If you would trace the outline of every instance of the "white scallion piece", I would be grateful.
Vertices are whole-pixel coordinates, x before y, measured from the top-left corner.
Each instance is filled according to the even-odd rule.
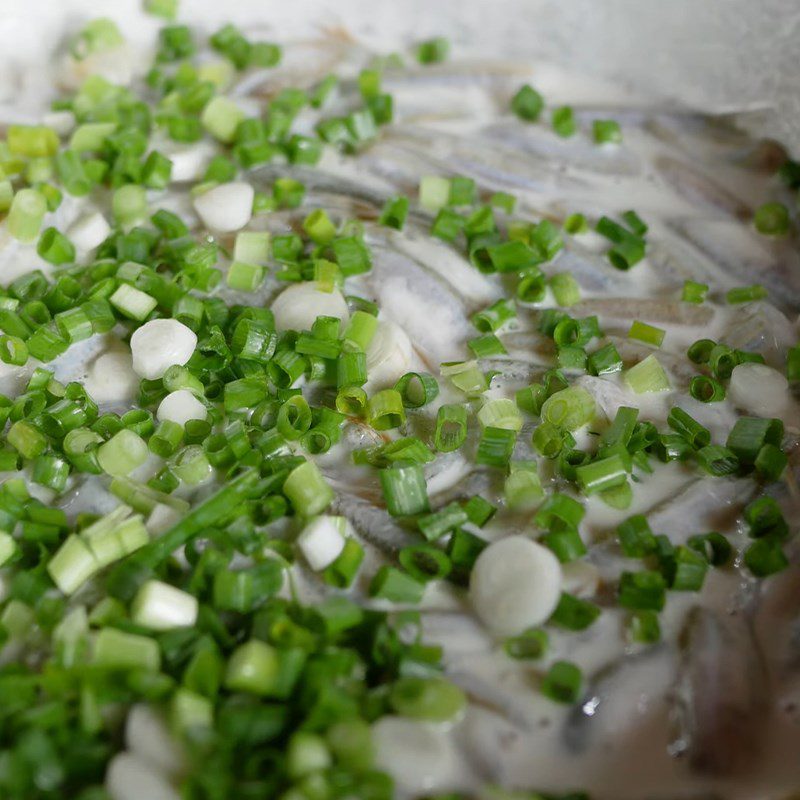
[[[787,379],[784,374],[764,364],[752,362],[746,362],[735,367],[730,378],[728,397],[735,405],[752,414],[763,417],[781,417],[786,411],[790,398]]]
[[[88,371],[85,387],[90,396],[98,403],[119,403],[131,400],[137,395],[139,387],[139,379],[133,371],[132,358],[130,351],[119,347],[102,354],[95,359]]]
[[[198,602],[196,597],[165,583],[155,580],[149,580],[141,586],[131,606],[131,619],[137,624],[158,631],[163,631],[183,627],[189,627],[195,624],[198,611]]]
[[[207,416],[207,410],[204,404],[190,391],[186,389],[179,389],[168,394],[160,403],[156,413],[157,419],[161,421],[172,421],[184,427],[189,420],[205,420]]]
[[[133,369],[140,377],[152,380],[162,377],[168,368],[173,365],[183,365],[189,360],[197,344],[197,337],[191,329],[174,319],[156,319],[145,323],[134,332],[130,341]]]
[[[194,206],[203,223],[210,229],[221,232],[229,232],[236,231],[244,227],[251,219],[254,194],[253,186],[244,182],[232,182],[217,186],[201,194],[194,198]]]
[[[323,292],[318,289],[315,281],[292,284],[280,293],[271,306],[277,330],[310,330],[318,315],[330,316],[340,318],[343,324],[349,320],[349,311],[343,295],[336,289],[330,292]]]
[[[138,756],[127,752],[123,752],[116,755],[109,764],[106,773],[105,786],[112,800],[175,800],[179,800],[179,795],[165,776],[155,770],[149,763]]]
[[[181,182],[198,181],[203,178],[209,162],[215,153],[215,146],[210,141],[201,141],[190,145],[166,146],[162,150],[172,163],[171,182]]]
[[[322,515],[311,520],[306,526],[297,539],[297,544],[299,548],[312,570],[317,571],[323,570],[333,563],[343,550],[349,526],[345,518],[336,516]]]
[[[185,757],[180,746],[170,733],[166,723],[156,709],[144,703],[136,703],[129,711],[125,724],[125,745],[134,755],[150,764],[158,771],[166,775],[179,775],[185,766]]]
[[[372,732],[377,766],[390,774],[404,795],[419,796],[442,787],[451,778],[456,762],[455,749],[448,732],[440,725],[394,716],[384,716],[372,726]]]
[[[146,526],[149,533],[153,536],[157,536],[167,530],[181,520],[186,515],[183,511],[163,503],[157,503],[146,520]]]
[[[568,593],[581,598],[593,597],[596,593],[600,582],[600,572],[597,566],[587,561],[577,560],[562,565],[562,590]]]
[[[399,378],[411,369],[412,365],[413,351],[410,339],[403,329],[393,322],[381,319],[366,352],[368,381],[366,388],[367,392],[393,387]]]
[[[524,536],[514,535],[491,543],[479,556],[471,572],[469,592],[473,606],[484,624],[498,636],[513,636],[547,620],[555,609],[560,597],[562,580],[561,567],[555,555],[547,548]]]
[[[79,253],[85,253],[96,248],[107,238],[111,231],[110,226],[104,216],[99,212],[92,212],[78,219],[67,231],[67,236],[73,244]]]

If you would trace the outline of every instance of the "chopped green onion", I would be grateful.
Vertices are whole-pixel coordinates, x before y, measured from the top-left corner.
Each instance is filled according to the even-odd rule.
[[[607,120],[599,119],[594,121],[592,125],[594,141],[599,144],[610,143],[618,143],[622,141],[622,133],[618,122],[614,120]]]
[[[47,209],[45,198],[36,189],[22,188],[15,193],[6,221],[8,231],[12,237],[23,242],[32,242],[38,234]]]
[[[503,467],[508,464],[516,442],[516,430],[493,427],[484,427],[475,458],[476,463],[497,467]]]
[[[573,136],[577,131],[577,125],[572,107],[568,106],[561,106],[553,110],[551,118],[551,123],[554,131],[559,137],[566,138]]]
[[[158,303],[156,299],[148,294],[128,284],[120,284],[116,290],[109,298],[109,303],[126,316],[139,321],[144,321],[156,307]]]
[[[316,209],[306,216],[303,222],[303,228],[309,236],[315,243],[323,245],[330,243],[336,236],[336,228],[325,210],[321,209]]]
[[[716,378],[721,379],[728,379],[739,362],[736,352],[725,345],[720,344],[716,344],[709,353],[708,362]]]
[[[690,415],[682,409],[678,407],[673,407],[669,412],[667,420],[669,426],[689,442],[692,447],[697,449],[702,448],[710,444],[711,439],[711,435],[709,430],[700,424]]]
[[[536,121],[539,117],[544,107],[544,101],[541,95],[528,84],[524,84],[516,93],[511,100],[511,109],[516,116],[525,121]]]
[[[591,375],[603,375],[621,371],[623,367],[623,362],[616,348],[613,344],[609,343],[588,356],[587,359],[587,368]]]
[[[444,404],[438,409],[434,440],[436,448],[442,452],[451,452],[457,450],[465,442],[467,431],[467,414],[465,406],[454,404]]]
[[[714,531],[704,534],[700,534],[689,537],[687,541],[687,545],[696,552],[703,556],[708,563],[714,566],[722,566],[728,563],[733,551],[731,544],[724,536]]]
[[[502,299],[496,302],[487,308],[473,315],[471,319],[472,323],[479,332],[484,333],[495,332],[510,320],[516,318],[516,311],[513,301]]]
[[[507,507],[515,512],[530,511],[538,507],[544,499],[545,494],[538,474],[536,462],[512,462],[510,466],[510,473],[504,482],[504,495]]]
[[[685,302],[700,304],[704,302],[709,289],[709,285],[689,280],[685,280],[683,286],[681,299]]]
[[[726,301],[730,304],[739,304],[767,298],[768,294],[766,288],[759,284],[754,285],[743,287],[739,287],[729,290],[726,295]]]
[[[659,641],[661,637],[661,629],[657,613],[651,610],[636,611],[631,615],[629,626],[629,633],[632,641],[644,644],[653,644]]]
[[[410,676],[402,677],[394,683],[389,694],[389,702],[394,711],[402,716],[418,719],[440,722],[450,720],[459,716],[466,706],[466,698],[463,691],[457,686],[441,677],[423,677]]]
[[[405,422],[405,411],[401,394],[396,389],[386,389],[378,392],[369,399],[368,408],[368,423],[376,430],[387,430],[398,427]]]
[[[628,333],[628,338],[637,340],[656,347],[660,347],[663,342],[666,331],[662,329],[634,319]]]
[[[369,588],[369,593],[371,597],[387,600],[394,603],[418,604],[422,598],[425,590],[425,584],[420,582],[413,577],[391,566],[385,565],[380,568],[371,581]]]
[[[649,570],[637,572],[623,572],[620,578],[618,594],[619,603],[624,607],[636,610],[648,610],[659,611],[664,607],[666,584],[664,578],[660,572]]]
[[[514,401],[506,398],[500,398],[485,401],[477,416],[479,421],[483,427],[489,427],[502,428],[517,432],[522,428],[523,422],[522,417]]]
[[[408,573],[417,580],[424,583],[433,580],[445,579],[451,570],[450,559],[439,549],[429,545],[415,545],[401,549],[398,555],[399,562]]]
[[[581,671],[575,664],[565,661],[555,661],[543,678],[540,687],[543,694],[555,702],[571,704],[576,702],[580,696],[583,680]]]
[[[564,429],[568,431],[573,431],[590,422],[594,418],[596,409],[595,399],[588,391],[578,386],[572,386],[556,392],[546,399],[541,407],[541,417],[543,421]]]
[[[767,443],[762,446],[755,459],[754,465],[759,476],[766,481],[775,481],[779,480],[785,469],[788,464],[788,456],[778,447],[772,444]]]
[[[504,650],[509,657],[520,660],[541,658],[547,651],[549,643],[549,638],[546,631],[542,629],[536,628],[527,631],[517,636],[506,639],[504,646]]]
[[[565,525],[563,527],[557,526],[542,537],[542,541],[557,557],[561,563],[568,563],[586,555],[587,549],[576,527]]]
[[[436,37],[419,43],[416,48],[416,53],[419,63],[425,65],[443,62],[447,59],[449,52],[450,45],[448,39],[441,37]]]
[[[488,387],[488,380],[475,361],[466,362],[453,362],[441,364],[440,369],[441,375],[450,379],[454,386],[462,391],[469,397],[476,397],[482,394]]]
[[[763,446],[767,444],[777,447],[782,443],[784,429],[782,421],[778,419],[768,419],[753,417],[741,417],[736,422],[730,432],[725,446],[734,453],[742,464],[753,465]]]
[[[790,219],[788,209],[782,203],[776,202],[769,202],[760,206],[755,212],[753,221],[755,227],[758,232],[764,235],[777,237],[784,236],[788,233],[790,225]]]
[[[736,455],[728,448],[717,445],[708,445],[698,450],[695,455],[699,465],[707,472],[712,475],[717,477],[735,473],[739,469],[740,463]]]
[[[517,201],[515,196],[505,192],[496,192],[490,196],[490,205],[494,208],[498,208],[508,214],[513,214]]]
[[[422,513],[429,511],[429,504],[423,466],[412,464],[405,466],[399,465],[380,470],[379,477],[387,509],[392,516],[404,516]]]
[[[713,340],[707,339],[701,339],[694,342],[687,351],[687,356],[694,364],[704,364],[708,362],[712,353],[717,345]]]
[[[568,307],[574,305],[580,301],[580,288],[572,273],[559,273],[549,278],[548,283],[552,291],[557,304],[562,307]]]
[[[575,472],[577,482],[583,492],[590,495],[621,486],[627,481],[627,465],[620,454],[615,454],[605,458],[593,461],[587,464],[576,467]]]
[[[566,593],[562,593],[557,606],[550,619],[551,622],[561,627],[574,631],[585,630],[598,618],[601,612],[600,608],[594,604]]]
[[[744,563],[756,577],[766,577],[782,570],[789,566],[789,561],[782,549],[779,541],[770,537],[765,537],[754,541],[744,552]]]
[[[435,541],[469,520],[469,514],[457,503],[452,503],[436,512],[419,517],[416,522],[419,530],[428,541]]]
[[[437,397],[439,393],[439,385],[435,378],[427,373],[416,373],[410,372],[403,375],[396,383],[394,388],[400,395],[405,408],[419,408],[425,406]]]
[[[419,203],[421,207],[430,212],[437,212],[448,204],[450,193],[450,180],[444,177],[427,175],[421,178],[419,185]]]
[[[75,250],[74,246],[69,239],[59,232],[56,228],[50,227],[45,230],[40,237],[37,246],[37,253],[44,259],[50,263],[56,265],[60,265],[74,262],[75,258]]]
[[[708,563],[704,557],[692,549],[684,546],[680,546],[675,549],[674,566],[671,570],[672,574],[670,582],[670,588],[676,591],[699,591],[703,585],[708,567]]]
[[[161,661],[161,655],[158,642],[148,637],[122,631],[115,628],[105,627],[98,632],[94,641],[93,663],[102,667],[119,670],[142,670],[150,672],[158,672]]]
[[[321,513],[330,503],[334,497],[333,491],[324,478],[313,461],[305,461],[290,472],[283,485],[283,492],[297,513],[307,517]]]
[[[409,205],[409,201],[407,197],[403,195],[389,199],[383,207],[379,220],[379,224],[399,230],[403,230],[408,213]]]

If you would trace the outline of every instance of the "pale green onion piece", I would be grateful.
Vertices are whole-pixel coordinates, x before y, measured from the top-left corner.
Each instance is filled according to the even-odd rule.
[[[145,189],[141,186],[133,184],[127,184],[117,189],[114,193],[112,199],[112,210],[115,220],[121,225],[126,227],[137,223],[144,219],[147,213],[147,203]]]
[[[378,392],[369,399],[367,420],[375,430],[387,430],[399,427],[405,422],[405,412],[402,397],[396,389],[386,389]]]
[[[116,122],[89,122],[78,126],[73,132],[69,142],[69,150],[79,153],[97,151],[101,150],[107,138],[116,131],[118,126]]]
[[[149,672],[158,672],[161,662],[160,648],[157,641],[146,636],[125,632],[115,628],[108,627],[102,629],[97,635],[94,642],[93,663],[99,666],[111,669],[128,670],[143,670]]]
[[[536,462],[510,462],[510,473],[504,483],[504,494],[507,507],[512,510],[518,512],[531,511],[537,508],[543,500],[545,495],[539,476]]]
[[[15,193],[7,219],[7,227],[10,235],[22,242],[32,242],[39,233],[43,219],[47,211],[47,204],[43,195],[34,189],[24,188]]]
[[[100,568],[87,544],[78,535],[72,534],[65,541],[47,564],[47,571],[60,591],[67,595],[71,595],[95,574]]]
[[[660,347],[663,342],[666,332],[665,330],[645,323],[635,319],[632,323],[628,333],[628,338],[637,340],[645,343],[657,348]]]
[[[244,231],[237,233],[234,245],[233,256],[234,261],[240,261],[251,264],[267,265],[270,255],[270,246],[271,236],[269,232],[263,231]]]
[[[559,273],[549,278],[548,283],[552,291],[557,304],[563,307],[568,307],[574,305],[579,302],[581,298],[579,285],[571,273]]]
[[[174,692],[170,701],[169,719],[172,730],[179,734],[202,731],[213,727],[214,707],[211,701],[206,697],[181,687]]]
[[[131,430],[123,429],[117,433],[110,439],[99,447],[97,451],[98,463],[106,473],[116,477],[127,475],[146,461],[148,456],[148,448],[144,440]]]
[[[651,355],[627,370],[624,374],[625,383],[637,394],[662,392],[670,389],[670,383],[666,373],[655,355]]]
[[[480,369],[476,361],[468,361],[466,362],[448,362],[440,365],[441,376],[448,378],[454,386],[462,391],[469,397],[477,397],[489,388],[486,376]]]
[[[595,399],[588,391],[578,386],[572,386],[555,393],[545,400],[540,411],[542,420],[560,428],[570,431],[576,430],[594,419],[596,408]]]
[[[15,540],[10,534],[4,531],[0,531],[0,566],[4,565],[14,556],[17,551]]]
[[[109,303],[126,316],[140,322],[145,320],[158,304],[156,299],[144,292],[128,284],[120,284],[113,294],[109,298]]]
[[[346,349],[366,352],[378,328],[378,319],[373,315],[361,310],[356,310],[353,313],[342,335],[342,341]]]
[[[450,195],[450,180],[446,178],[438,176],[423,176],[420,181],[419,188],[419,204],[426,210],[432,212],[436,212],[442,208],[448,203]]]
[[[280,663],[278,651],[267,643],[254,639],[239,646],[230,656],[224,681],[226,687],[234,691],[264,696],[269,694],[275,689],[280,677]]]
[[[482,427],[491,427],[507,429],[517,432],[522,428],[523,418],[516,404],[513,400],[505,398],[486,400],[477,415]]]
[[[239,123],[245,118],[245,112],[232,100],[223,96],[216,96],[205,107],[201,115],[200,120],[204,128],[215,138],[224,143],[229,144],[234,140]]]
[[[320,513],[334,500],[334,492],[325,480],[314,462],[307,461],[292,470],[283,485],[283,491],[297,513],[306,516],[312,516]]]

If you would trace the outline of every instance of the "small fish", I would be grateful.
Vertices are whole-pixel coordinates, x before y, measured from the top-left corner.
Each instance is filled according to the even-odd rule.
[[[676,494],[662,501],[648,511],[648,520],[653,531],[668,534],[673,544],[684,544],[688,537],[700,530],[729,530],[734,524],[742,508],[757,493],[757,487],[750,479],[720,479],[713,481],[698,481],[687,472],[687,484]]]
[[[367,500],[344,491],[339,491],[331,506],[332,513],[341,515],[348,519],[353,526],[357,535],[389,557],[394,557],[400,549],[414,542],[415,538],[382,508]]]
[[[575,316],[584,316],[594,314],[601,314],[607,317],[629,320],[638,319],[654,323],[668,323],[680,325],[706,325],[711,321],[714,312],[712,308],[658,298],[628,297],[608,297],[604,298],[594,298],[582,301],[571,308]]]
[[[669,156],[660,156],[655,159],[655,170],[679,194],[691,200],[695,206],[704,207],[730,215],[741,221],[749,220],[752,215],[752,209],[732,192],[694,166]]]
[[[682,657],[673,697],[673,718],[675,730],[671,751],[687,760],[694,771],[704,774],[719,776],[745,772],[758,758],[761,727],[769,704],[768,676],[750,619],[742,612],[725,616],[711,609],[695,606],[690,611],[680,637]]]
[[[655,687],[664,687],[659,676],[668,677],[674,666],[674,659],[667,646],[660,644],[619,658],[598,669],[587,681],[587,687],[580,701],[571,708],[561,733],[564,741],[573,753],[583,753],[597,743],[598,738],[613,727],[613,721],[606,717],[610,714],[617,714],[620,719],[636,718],[636,708],[641,701],[641,695],[651,693]],[[654,670],[656,676],[660,680],[653,681]]]

